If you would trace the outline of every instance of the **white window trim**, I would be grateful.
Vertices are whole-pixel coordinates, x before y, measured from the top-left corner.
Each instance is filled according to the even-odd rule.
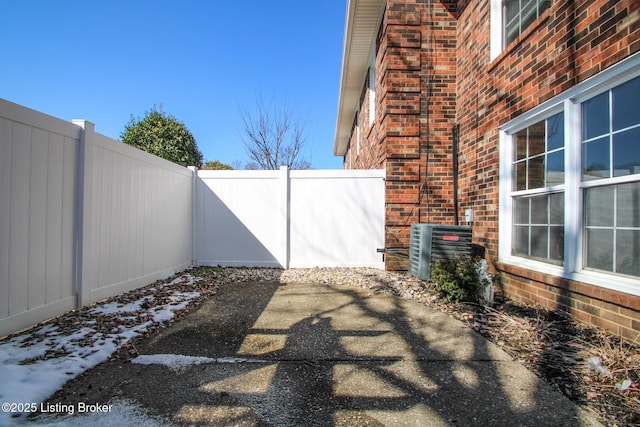
[[[502,17],[503,11],[502,4],[502,0],[491,0],[490,11],[490,61],[492,61],[499,56],[503,49],[503,45],[502,40],[503,40]]]
[[[360,123],[360,112],[358,109],[356,112],[356,155],[360,155],[361,136]]]
[[[372,53],[371,58],[369,69],[369,126],[372,126],[375,121],[376,107],[376,90],[375,85],[376,81],[375,64],[375,45]]]
[[[582,145],[579,132],[574,132],[580,125],[581,117],[580,106],[581,102],[635,77],[640,77],[640,53],[636,53],[592,77],[499,127],[500,165],[499,198],[499,235],[498,258],[503,263],[541,272],[630,294],[640,296],[640,279],[594,271],[584,270],[582,263],[582,189],[593,184],[582,184],[580,164],[571,160],[581,158]],[[522,257],[511,255],[512,231],[512,165],[513,151],[511,134],[544,119],[560,111],[564,111],[565,115],[565,254],[564,267]],[[612,184],[638,181],[637,174],[609,179],[607,182]]]

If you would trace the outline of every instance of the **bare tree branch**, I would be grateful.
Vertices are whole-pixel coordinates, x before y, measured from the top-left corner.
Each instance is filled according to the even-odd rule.
[[[300,120],[295,119],[293,109],[285,103],[272,102],[265,104],[261,96],[257,96],[255,109],[252,113],[245,109],[241,109],[240,113],[243,121],[244,129],[242,140],[251,163],[257,164],[260,169],[277,169],[282,166],[287,166],[293,169],[310,169],[310,163],[305,159],[301,157],[305,143],[305,123]]]

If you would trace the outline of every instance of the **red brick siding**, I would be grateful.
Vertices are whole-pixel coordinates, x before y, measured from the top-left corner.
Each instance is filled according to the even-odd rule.
[[[474,209],[474,242],[486,247],[487,258],[491,261],[497,260],[498,242],[498,181],[499,175],[498,126],[510,120],[640,50],[640,3],[636,0],[607,1],[603,0],[586,0],[581,2],[555,1],[547,11],[497,58],[490,62],[489,52],[490,29],[489,0],[467,3],[458,18],[457,87],[457,119],[460,124],[460,213],[466,208]],[[640,331],[638,322],[640,298],[585,284],[501,264],[494,264],[502,278],[501,283],[507,294],[518,300],[539,303],[552,309],[561,308],[571,312],[580,320],[609,329],[628,338],[635,339]]]
[[[370,168],[385,167],[387,171],[386,192],[386,247],[408,251],[410,226],[417,222],[453,223],[452,217],[451,128],[455,123],[456,95],[455,76],[456,20],[444,5],[424,0],[389,0],[381,23],[376,60],[376,119],[372,129],[368,129],[368,81],[363,85],[360,108],[361,114],[361,143],[359,156],[355,142],[355,133],[345,158],[345,167]],[[385,258],[387,269],[407,269],[407,257],[387,254]]]
[[[459,170],[459,222],[464,222],[464,209],[473,208],[474,218],[473,237],[475,243],[484,247],[489,261],[501,274],[501,285],[506,293],[516,299],[568,310],[583,321],[607,328],[633,340],[640,331],[639,312],[640,298],[589,285],[497,263],[498,244],[499,170],[498,127],[532,108],[640,50],[640,3],[636,0],[607,0],[557,1],[494,60],[490,62],[490,0],[388,0],[380,28],[376,61],[376,116],[373,126],[369,126],[368,80],[363,84],[360,108],[361,141],[360,154],[356,155],[355,132],[345,159],[345,168],[386,168],[386,247],[408,250],[410,224],[417,222],[454,223],[451,129],[454,124],[460,123]],[[386,269],[407,269],[406,257],[386,254]]]

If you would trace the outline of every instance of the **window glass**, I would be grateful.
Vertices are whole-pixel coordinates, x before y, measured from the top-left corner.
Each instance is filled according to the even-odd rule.
[[[564,193],[554,193],[549,196],[550,210],[550,224],[564,224],[564,211],[565,213],[564,204]]]
[[[513,208],[511,220],[511,255],[563,266],[565,245],[579,256],[571,257],[572,265],[566,265],[565,272],[578,272],[582,269],[629,276],[640,281],[640,76],[613,88],[605,82],[601,92],[580,103],[581,110],[575,121],[567,119],[562,111],[512,134],[510,151],[514,154],[511,160],[513,179],[513,193],[501,197],[501,201],[511,201]],[[576,219],[582,228],[582,232],[565,235],[565,203],[571,203],[579,212],[570,211],[569,216],[581,215]],[[581,146],[571,150],[565,149],[565,134],[579,136]],[[518,20],[532,2],[526,1],[518,2]],[[570,192],[566,191],[569,185],[574,185]],[[530,123],[525,116],[523,122]]]
[[[504,47],[513,41],[528,27],[539,17],[542,12],[550,7],[550,0],[503,0],[502,4],[503,8],[503,41]]]
[[[527,129],[524,129],[515,134],[516,148],[514,151],[516,155],[515,160],[521,160],[527,158]]]
[[[613,230],[607,229],[588,229],[586,233],[586,267],[602,270],[613,271],[613,253],[614,249],[613,242]]]
[[[640,94],[640,78],[636,78],[615,88],[612,90],[613,110],[613,131],[615,131],[640,124],[640,108],[638,108],[638,97]]]
[[[585,237],[586,241],[585,266],[589,268],[622,274],[640,276],[640,212],[640,182],[589,188],[585,190]]]
[[[583,181],[610,177],[610,162],[609,155],[610,151],[609,136],[592,141],[583,144]]]
[[[547,156],[547,186],[559,185],[564,183],[564,150],[560,150],[555,152],[551,153]]]
[[[530,238],[531,251],[530,256],[538,258],[548,258],[548,226],[532,226],[531,229],[531,240]]]
[[[513,254],[537,259],[557,264],[561,264],[564,257],[564,192],[531,196],[524,196],[514,197],[514,222],[512,249]]]
[[[514,134],[514,150],[515,156],[513,189],[517,191],[540,188],[564,184],[564,125],[560,124],[564,119],[564,113],[560,112],[548,119],[534,124]]]
[[[514,186],[515,186],[514,190],[518,191],[519,190],[525,190],[526,188],[527,180],[526,176],[527,168],[526,170],[527,165],[526,161],[522,161],[518,163],[514,169],[516,175],[514,181]]]
[[[617,225],[620,227],[631,227],[640,228],[640,182],[635,182],[618,186],[618,193],[616,206],[617,208]]]
[[[528,166],[528,189],[540,188],[545,186],[545,173],[544,156],[540,156],[529,159]]]
[[[514,226],[514,233],[513,250],[514,254],[529,255],[529,226]]]
[[[586,190],[584,198],[585,210],[585,226],[606,226],[610,227],[614,225],[614,187],[597,187]]]
[[[549,219],[548,210],[548,198],[547,194],[542,196],[531,197],[531,224],[548,224]]]
[[[583,131],[582,136],[583,140],[588,140],[609,133],[609,102],[608,91],[602,94],[582,103],[582,119]]]
[[[616,249],[615,253],[616,257],[616,267],[615,271],[618,273],[631,275],[640,276],[640,230],[618,230],[616,234]]]
[[[514,217],[517,224],[528,224],[529,220],[529,199],[520,197],[515,199],[514,207],[515,207]]]
[[[522,0],[521,3],[521,31],[527,28],[537,17],[537,9],[536,0]]]
[[[614,176],[621,176],[640,173],[640,126],[613,135],[613,141]]]
[[[556,261],[562,261],[564,258],[564,226],[551,226],[549,234],[549,259]]]
[[[543,121],[533,125],[528,128],[528,156],[531,157],[545,152],[545,121]]]
[[[547,150],[551,151],[557,149],[564,147],[564,113],[558,113],[547,120]]]

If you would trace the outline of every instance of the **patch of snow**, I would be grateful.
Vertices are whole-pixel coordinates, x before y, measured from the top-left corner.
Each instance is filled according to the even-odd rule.
[[[167,367],[175,372],[179,372],[183,371],[189,366],[210,363],[216,363],[220,364],[227,363],[231,364],[240,363],[267,363],[266,361],[257,359],[251,359],[232,357],[213,358],[182,355],[170,354],[155,354],[153,355],[141,355],[131,360],[131,363],[146,365],[162,365]]]
[[[196,365],[215,362],[215,359],[204,357],[199,357],[171,354],[157,354],[153,355],[141,355],[131,360],[131,363],[145,365],[163,365],[175,372],[182,372],[187,366]]]
[[[0,378],[2,382],[0,389],[0,402],[40,404],[72,378],[108,359],[118,348],[147,331],[154,323],[162,323],[175,317],[175,311],[183,309],[201,294],[196,292],[184,292],[176,291],[164,305],[159,305],[144,311],[141,304],[154,300],[154,297],[147,296],[126,304],[110,303],[99,304],[93,309],[91,314],[97,316],[117,317],[121,320],[136,320],[115,327],[108,333],[100,332],[95,326],[97,322],[86,322],[76,330],[62,332],[58,326],[49,324],[27,332],[0,343]],[[2,411],[0,415],[0,426],[15,425],[24,422],[28,413],[24,413],[14,418],[12,413]],[[165,286],[178,283],[194,283],[193,276],[184,275]],[[137,312],[136,316],[124,316]]]

